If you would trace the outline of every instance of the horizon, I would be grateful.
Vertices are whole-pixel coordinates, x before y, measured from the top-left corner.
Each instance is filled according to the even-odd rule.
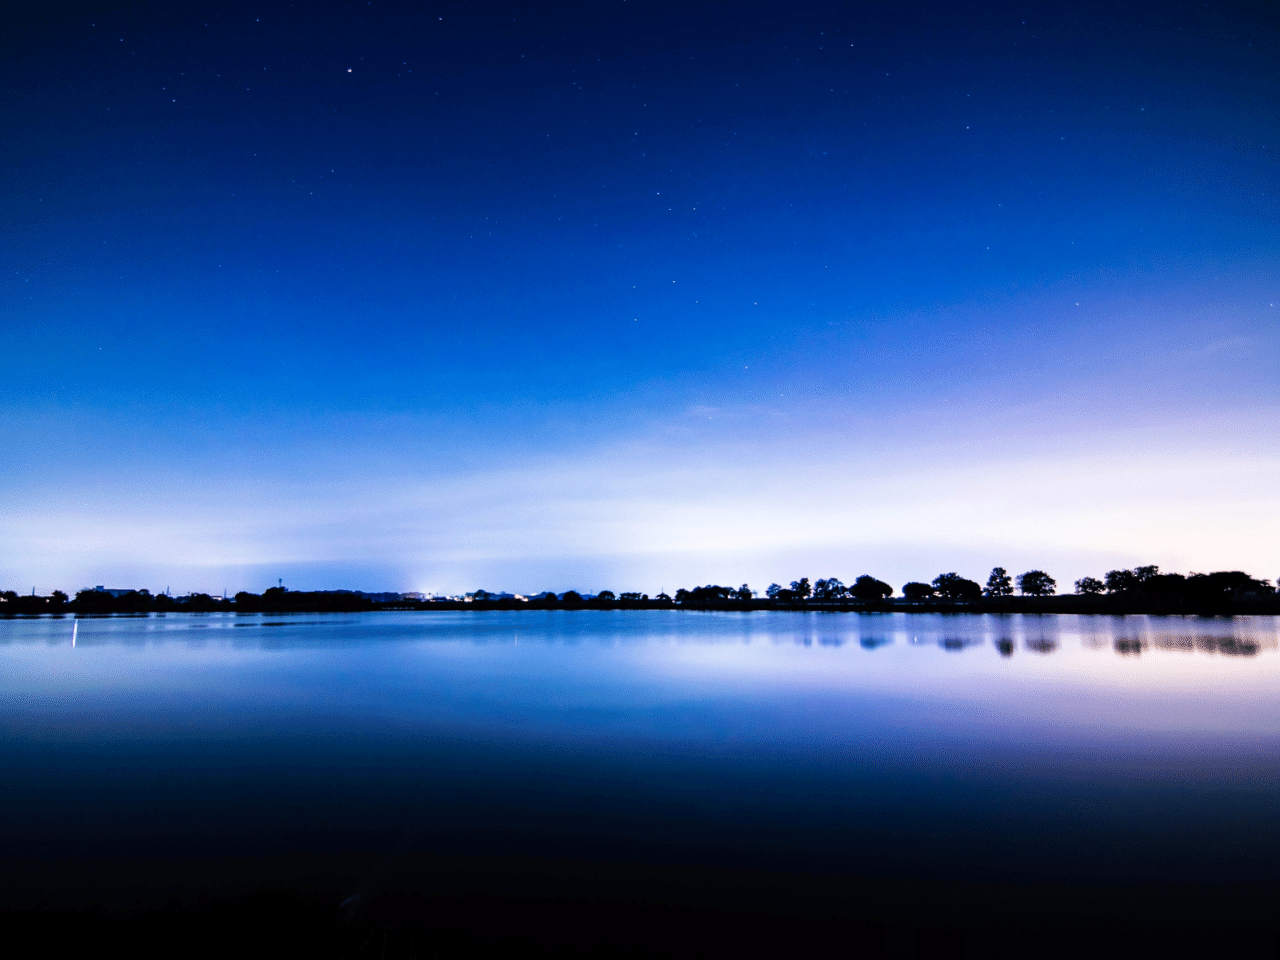
[[[908,588],[933,588],[933,599],[953,600],[966,598],[939,593],[942,581],[955,578],[981,591],[986,600],[1019,597],[1039,598],[1123,593],[1150,577],[1185,580],[1226,573],[1248,578],[1266,593],[1280,588],[1280,577],[1273,587],[1269,578],[1254,578],[1249,572],[1237,570],[1182,573],[1162,570],[1156,565],[1107,571],[1102,579],[1086,575],[1059,591],[1056,578],[1037,568],[1015,576],[1002,567],[992,568],[985,583],[950,571],[931,579],[909,580],[899,589],[871,574],[862,574],[846,583],[837,578],[803,578],[799,581],[771,582],[767,588],[755,589],[745,582],[738,586],[699,583],[693,590],[730,590],[736,600],[773,600],[775,591],[791,594],[798,589],[813,592],[778,598],[784,602],[837,602],[854,598],[850,592],[856,581],[868,580],[889,590],[881,599],[919,601],[908,596]],[[77,599],[81,594],[99,593],[115,596],[134,592],[143,596],[198,597],[231,600],[243,595],[258,597],[277,590],[287,593],[347,594],[376,599],[392,596],[402,599],[463,601],[474,599],[495,600],[538,600],[548,596],[561,600],[572,594],[583,600],[594,600],[608,594],[608,600],[679,600],[690,588],[678,587],[669,594],[665,589],[654,594],[601,587],[594,590],[572,588],[527,591],[489,590],[483,587],[452,594],[417,591],[369,590],[344,587],[293,589],[278,578],[276,586],[263,588],[261,594],[249,590],[195,591],[173,594],[170,588],[153,591],[146,587],[85,586],[73,591],[53,590],[38,596],[33,586],[31,596],[45,598],[63,594],[64,601]],[[1024,576],[1047,578],[1043,592],[1034,592],[1022,582]],[[818,596],[825,582],[841,592],[834,596]],[[1002,578],[1005,593],[992,593],[998,577]],[[750,597],[742,597],[742,591],[750,591]]]

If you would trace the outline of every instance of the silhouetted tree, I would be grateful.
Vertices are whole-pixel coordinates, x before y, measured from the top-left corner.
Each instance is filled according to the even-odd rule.
[[[821,601],[835,601],[843,598],[847,592],[847,587],[837,578],[816,580],[813,591],[813,599]]]
[[[811,596],[812,590],[809,579],[806,577],[796,581],[791,582],[790,587],[791,591],[799,599],[806,599]]]
[[[693,590],[678,590],[676,596],[677,602],[720,602],[727,601],[733,598],[735,593],[734,589],[730,587],[717,585],[696,586]]]
[[[771,583],[766,591],[766,596],[770,599],[776,599],[779,593],[785,589],[776,583]]]
[[[984,592],[988,597],[1007,597],[1013,594],[1012,578],[1003,567],[994,567],[989,575]]]
[[[583,598],[578,592],[571,590],[565,592],[561,598],[562,603],[566,605],[579,605],[583,603]]]
[[[1076,580],[1074,585],[1076,594],[1089,595],[1095,595],[1103,593],[1105,589],[1105,584],[1096,578],[1089,576]]]
[[[1045,572],[1038,570],[1031,570],[1017,577],[1018,590],[1025,596],[1049,596],[1055,593],[1056,581]]]
[[[866,602],[873,602],[885,599],[893,595],[893,589],[890,585],[871,576],[865,574],[858,577],[850,589],[850,594],[857,599]]]
[[[1186,596],[1194,602],[1199,603],[1216,604],[1224,601],[1249,595],[1271,595],[1273,591],[1269,582],[1255,579],[1241,571],[1219,571],[1208,574],[1193,574],[1186,578],[1185,586]]]
[[[131,590],[116,599],[115,604],[115,609],[122,612],[143,612],[151,609],[151,598],[148,592],[143,592]]]
[[[777,584],[771,584],[767,592],[770,599],[776,602],[797,602],[803,600],[808,596],[807,592],[803,594],[797,588],[803,583],[807,591],[808,588],[807,581],[798,581],[792,583],[792,588],[784,588]]]
[[[981,597],[982,589],[977,583],[962,577],[955,572],[941,574],[933,580],[933,586],[939,595],[947,599],[958,600],[973,600]]]
[[[193,593],[178,599],[178,607],[186,611],[199,612],[207,612],[213,610],[220,601],[216,601],[210,595],[202,593]]]
[[[1115,594],[1125,593],[1137,586],[1137,581],[1130,570],[1111,570],[1106,573],[1104,579],[1106,589],[1108,593]]]
[[[1186,592],[1187,578],[1181,574],[1175,573],[1171,574],[1158,574],[1149,576],[1139,581],[1138,590],[1142,595],[1151,597],[1178,598],[1184,596]]]
[[[61,607],[65,605],[69,599],[67,594],[60,590],[54,590],[50,597],[50,602],[53,607]]]
[[[596,599],[603,602],[612,602],[617,599],[616,595],[611,590],[602,590],[596,595]]]
[[[1159,568],[1155,565],[1147,565],[1133,568],[1132,570],[1111,570],[1105,576],[1105,585],[1108,592],[1113,594],[1133,592],[1143,590],[1148,582],[1159,576]]]
[[[754,598],[755,592],[750,588],[748,584],[743,583],[734,596],[735,599],[742,601],[748,601]]]
[[[936,591],[932,585],[918,582],[909,582],[903,586],[902,591],[904,598],[912,602],[919,602],[935,597]]]
[[[89,589],[77,591],[74,603],[78,612],[87,613],[102,613],[111,612],[114,608],[114,598],[108,592]]]

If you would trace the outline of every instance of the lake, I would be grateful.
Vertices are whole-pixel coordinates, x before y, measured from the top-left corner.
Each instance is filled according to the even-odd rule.
[[[330,953],[356,956],[367,933],[408,957],[432,943],[439,956],[504,945],[690,953],[774,951],[822,935],[893,947],[933,938],[1068,935],[1264,936],[1280,884],[1280,618],[564,611],[170,616],[0,620],[0,895],[14,925],[60,910],[81,924],[283,899],[268,912],[324,931]]]

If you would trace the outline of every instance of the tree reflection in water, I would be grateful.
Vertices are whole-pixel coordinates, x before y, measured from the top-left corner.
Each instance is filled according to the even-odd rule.
[[[1025,648],[1030,651],[1041,654],[1048,654],[1054,652],[1058,647],[1058,642],[1056,638],[1041,636],[1036,638],[1026,638],[1024,641]]]

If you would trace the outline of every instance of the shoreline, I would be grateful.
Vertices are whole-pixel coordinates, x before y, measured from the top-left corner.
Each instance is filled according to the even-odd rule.
[[[1182,599],[1084,595],[995,598],[967,601],[928,600],[924,601],[889,600],[874,602],[779,601],[764,599],[720,601],[585,601],[578,603],[548,602],[541,600],[489,600],[475,601],[441,600],[386,602],[308,602],[300,592],[299,603],[239,605],[233,600],[204,597],[204,602],[178,603],[163,608],[145,607],[80,609],[73,601],[57,609],[25,609],[21,601],[13,604],[20,609],[0,610],[0,619],[41,617],[72,618],[180,613],[295,614],[376,612],[511,611],[675,611],[718,612],[897,613],[971,615],[1053,614],[1120,616],[1207,616],[1280,615],[1280,597],[1231,599],[1210,604],[1190,602]]]

